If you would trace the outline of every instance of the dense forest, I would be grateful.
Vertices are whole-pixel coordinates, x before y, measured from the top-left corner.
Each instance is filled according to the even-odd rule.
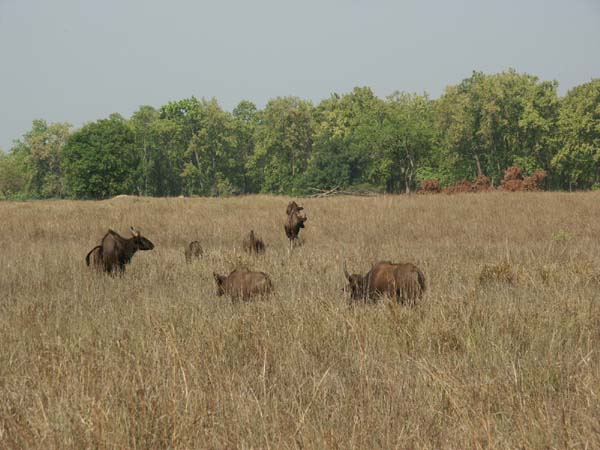
[[[296,97],[280,97],[270,100],[262,110],[249,101],[242,101],[230,112],[224,110],[215,99],[182,99],[160,107],[142,106],[128,119],[116,113],[75,130],[67,123],[48,123],[41,119],[33,121],[32,127],[6,154],[0,152],[0,198],[13,199],[36,198],[105,198],[120,194],[155,196],[203,195],[212,196],[252,193],[303,194],[339,186],[346,189],[396,193],[415,191],[423,180],[438,180],[442,187],[486,175],[494,186],[499,184],[506,169],[518,165],[525,176],[543,169],[546,189],[573,190],[600,188],[600,78],[578,86],[559,98],[555,81],[540,81],[538,77],[509,70],[495,75],[476,72],[459,84],[447,87],[439,99],[430,99],[427,94],[397,92],[382,100],[367,87],[359,87],[344,95],[335,94],[316,105]]]

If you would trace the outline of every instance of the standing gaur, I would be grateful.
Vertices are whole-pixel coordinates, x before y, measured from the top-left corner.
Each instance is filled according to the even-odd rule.
[[[421,298],[426,289],[425,276],[419,268],[410,263],[404,263],[396,264],[389,261],[379,261],[373,265],[371,269],[366,275],[354,274],[349,274],[346,267],[346,263],[344,261],[344,275],[348,282],[345,290],[349,296],[351,301],[374,301],[379,297],[386,295],[400,303],[407,303],[413,305]]]
[[[145,251],[154,249],[154,244],[146,238],[140,235],[140,233],[132,227],[129,228],[133,238],[124,238],[110,228],[102,239],[100,244],[92,249],[86,256],[86,264],[90,266],[90,260],[96,269],[109,273],[123,273],[125,270],[125,265],[129,264],[134,254],[139,250]]]
[[[284,225],[284,229],[290,245],[290,248],[292,248],[296,242],[301,228],[304,228],[304,223],[307,219],[306,215],[299,212],[305,208],[299,206],[294,200],[287,205],[286,212],[288,216],[285,224]]]

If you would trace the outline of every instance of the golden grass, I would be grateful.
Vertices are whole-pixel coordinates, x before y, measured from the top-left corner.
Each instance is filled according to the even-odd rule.
[[[308,217],[303,244],[289,255],[283,225],[287,198],[260,196],[225,199],[170,199],[122,198],[97,202],[54,201],[0,204],[0,449],[168,448],[409,448],[600,448],[600,195],[596,193],[479,194],[475,195],[312,199],[303,201]],[[376,259],[413,262],[426,271],[428,294],[415,309],[386,303],[349,309],[342,296],[342,261],[346,257],[350,272],[365,272]],[[132,224],[157,245],[154,251],[137,253],[123,277],[109,277],[89,271],[83,258],[110,226],[124,234]],[[277,291],[268,301],[235,304],[214,295],[212,271],[227,273],[240,263],[269,273]],[[268,244],[265,256],[250,257],[241,250],[242,238],[253,228]],[[185,264],[183,246],[195,238],[201,242],[206,254],[193,264]]]

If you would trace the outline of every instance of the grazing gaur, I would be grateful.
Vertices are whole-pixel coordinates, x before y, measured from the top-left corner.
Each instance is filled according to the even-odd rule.
[[[198,241],[192,241],[185,247],[184,252],[186,262],[189,263],[192,261],[192,258],[198,259],[204,254],[202,247]]]
[[[307,219],[306,215],[300,213],[304,208],[297,205],[295,201],[288,203],[286,211],[288,214],[287,220],[284,225],[284,229],[290,245],[290,248],[292,248],[296,242],[299,233],[301,228],[304,228],[304,223]]]
[[[421,298],[426,289],[425,277],[422,271],[417,267],[410,263],[403,263],[397,264],[387,261],[379,261],[373,265],[371,269],[366,275],[354,274],[349,274],[347,270],[345,261],[343,271],[348,283],[345,289],[350,298],[350,302],[360,300],[366,302],[370,300],[374,301],[379,297],[386,295],[400,303],[415,304],[417,300]]]
[[[86,264],[90,266],[90,256],[96,268],[101,269],[108,273],[118,272],[123,273],[125,269],[125,265],[130,263],[131,259],[137,250],[153,250],[154,244],[149,240],[139,234],[141,233],[130,226],[130,231],[133,236],[132,238],[124,238],[116,232],[111,229],[109,229],[98,246],[94,247],[86,256]]]
[[[246,252],[251,254],[253,253],[257,254],[261,254],[265,252],[266,247],[262,239],[258,238],[252,229],[243,242],[243,247]]]
[[[228,276],[220,275],[214,272],[213,273],[216,283],[216,295],[221,296],[225,294],[230,295],[233,301],[240,299],[247,301],[256,296],[264,296],[272,292],[273,288],[272,282],[267,274],[263,272],[250,271],[244,268],[238,268],[231,272]]]

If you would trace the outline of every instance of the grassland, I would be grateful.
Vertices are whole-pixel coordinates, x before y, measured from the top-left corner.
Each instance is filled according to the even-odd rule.
[[[287,198],[259,196],[227,199],[169,199],[123,198],[97,202],[54,201],[0,204],[0,449],[321,448],[431,448],[600,448],[600,195],[596,193],[492,194],[313,199],[303,201],[308,216],[303,245],[289,255],[282,226]],[[364,273],[377,258],[413,262],[425,270],[429,293],[415,309],[383,301],[376,305],[349,308],[342,297],[344,257],[351,271]],[[124,277],[109,277],[89,271],[83,258],[110,226],[124,234],[132,224],[156,244],[155,250],[136,254]],[[227,273],[240,263],[270,273],[277,292],[269,301],[235,304],[214,295],[212,272]],[[268,244],[266,256],[251,258],[241,252],[242,237],[253,228]],[[183,245],[195,238],[202,243],[206,256],[190,265],[184,263]]]

